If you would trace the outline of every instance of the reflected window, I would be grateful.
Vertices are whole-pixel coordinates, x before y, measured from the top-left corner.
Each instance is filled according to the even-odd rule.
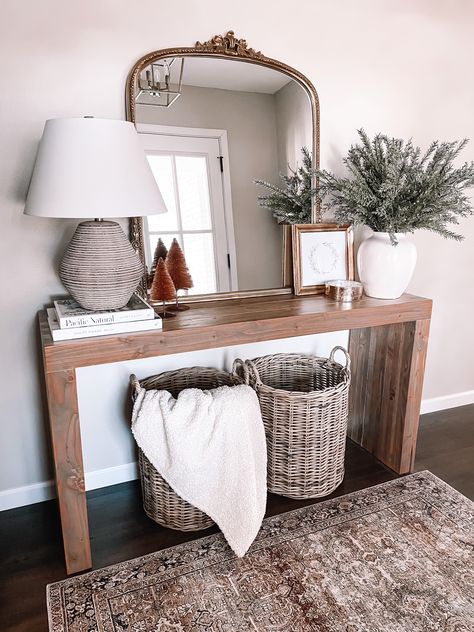
[[[159,236],[169,250],[173,238],[177,239],[184,252],[190,272],[193,278],[194,286],[189,292],[195,294],[218,292],[216,273],[214,245],[214,231],[211,212],[209,190],[209,181],[206,156],[192,155],[169,155],[147,154],[150,165],[168,209],[168,213],[147,217],[150,252],[154,252]]]

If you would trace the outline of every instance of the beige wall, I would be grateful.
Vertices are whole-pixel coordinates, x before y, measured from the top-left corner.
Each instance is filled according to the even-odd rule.
[[[252,182],[256,178],[278,183],[277,146],[275,100],[274,95],[185,86],[182,95],[169,109],[151,106],[140,106],[137,110],[137,122],[144,123],[220,129],[227,130],[231,179],[233,217],[237,257],[239,289],[246,290],[281,287],[282,249],[281,231],[269,212],[257,206],[257,197],[261,190]]]
[[[175,4],[158,3],[154,0],[84,0],[80,2],[5,0],[0,5],[1,74],[3,89],[0,104],[1,287],[2,305],[0,336],[1,362],[0,490],[35,484],[51,477],[42,405],[35,314],[52,295],[62,291],[54,267],[75,223],[22,216],[27,185],[45,118],[90,114],[100,117],[121,118],[124,114],[124,89],[127,73],[134,61],[149,50],[179,45],[188,46],[231,27],[256,48],[303,71],[317,87],[321,101],[322,166],[339,170],[341,157],[356,138],[355,130],[363,125],[370,134],[380,131],[414,140],[425,146],[433,139],[474,138],[474,84],[469,75],[474,52],[474,3],[460,0],[357,0],[305,0],[295,13],[284,0],[257,3],[249,0],[229,4],[214,0],[186,0],[178,13]],[[424,397],[432,398],[474,389],[474,335],[470,315],[474,299],[474,218],[460,225],[467,239],[460,245],[423,232],[415,236],[420,258],[410,290],[435,299]],[[110,406],[81,417],[91,446],[99,444],[103,419],[111,410]],[[474,141],[463,154],[466,159],[474,159]],[[117,447],[109,442],[109,454]],[[96,467],[108,466],[97,460]]]

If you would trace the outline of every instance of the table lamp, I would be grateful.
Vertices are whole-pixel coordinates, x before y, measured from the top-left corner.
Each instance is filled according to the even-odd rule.
[[[118,309],[126,305],[139,284],[144,271],[144,266],[119,224],[106,218],[142,216],[167,212],[166,207],[132,122],[86,117],[53,119],[46,121],[26,201],[25,214],[45,217],[68,218],[98,218],[92,221],[84,221],[78,225],[59,265],[59,277],[73,298],[84,308],[92,310]]]

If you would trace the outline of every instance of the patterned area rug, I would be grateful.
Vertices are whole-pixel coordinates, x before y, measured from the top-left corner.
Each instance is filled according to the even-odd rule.
[[[50,632],[177,632],[181,631],[258,632],[282,631],[357,632],[401,632],[424,631],[465,632],[474,630],[473,503],[428,472],[421,472],[374,487],[265,520],[257,540],[243,560],[236,558],[220,535],[215,535],[53,584],[47,587]]]

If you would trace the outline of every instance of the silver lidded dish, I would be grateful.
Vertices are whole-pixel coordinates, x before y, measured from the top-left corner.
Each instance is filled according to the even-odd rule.
[[[326,282],[325,287],[325,294],[330,298],[337,301],[348,302],[359,300],[363,294],[363,286],[361,282],[346,280],[331,280]]]

